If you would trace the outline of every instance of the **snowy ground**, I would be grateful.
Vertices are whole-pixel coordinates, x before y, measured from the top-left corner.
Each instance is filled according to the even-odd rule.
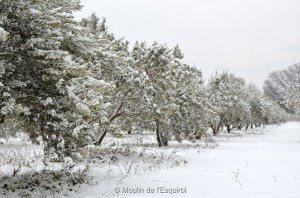
[[[132,198],[137,197],[165,197],[169,198],[173,197],[204,198],[261,198],[269,197],[276,198],[300,198],[300,123],[292,122],[278,126],[268,126],[258,131],[254,130],[255,134],[239,135],[235,133],[229,136],[225,135],[217,137],[217,141],[219,141],[219,146],[213,149],[201,149],[194,147],[182,149],[178,154],[185,158],[188,162],[186,165],[168,169],[163,169],[153,172],[146,172],[140,175],[132,174],[125,176],[112,169],[110,173],[105,172],[103,168],[93,168],[91,174],[95,176],[98,181],[98,185],[92,186],[82,186],[80,194],[71,195],[71,197],[84,197],[88,198],[111,197],[128,197]],[[173,189],[177,192],[171,193],[167,193],[168,189]]]
[[[62,197],[87,198],[112,197],[131,198],[158,197],[174,198],[178,197],[199,198],[236,198],[263,198],[268,197],[277,198],[300,198],[300,123],[291,122],[280,125],[276,125],[245,131],[235,131],[230,134],[219,134],[214,141],[208,142],[201,141],[194,143],[186,141],[182,143],[171,142],[169,147],[157,148],[154,133],[147,132],[141,135],[126,135],[122,138],[116,138],[112,136],[108,136],[100,148],[89,148],[92,153],[88,152],[91,157],[91,168],[89,175],[95,178],[75,188],[69,186],[57,194],[48,193],[40,188],[42,184],[33,191],[33,197],[57,198]],[[43,157],[41,147],[30,143],[24,135],[20,134],[12,138],[6,139],[0,139],[0,185],[3,189],[5,184],[9,187],[22,185],[27,186],[29,177],[33,181],[40,180],[43,184],[44,178],[54,178],[53,174],[57,177],[59,173],[46,172],[46,176],[33,174],[28,176],[31,171],[56,170],[58,164],[45,166],[41,161]],[[61,176],[64,180],[57,180],[56,183],[64,182],[71,178],[73,182],[76,175]],[[22,190],[10,193],[7,197],[19,197]],[[12,173],[20,166],[20,172],[16,172],[17,177],[12,177]],[[3,193],[0,187],[0,198]],[[58,185],[58,189],[63,188]]]

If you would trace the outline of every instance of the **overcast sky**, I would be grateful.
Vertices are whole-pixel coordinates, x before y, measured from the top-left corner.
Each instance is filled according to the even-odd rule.
[[[248,82],[252,82],[261,87],[269,72],[284,68],[300,61],[300,0],[295,0],[81,0],[84,7],[81,12],[74,14],[78,19],[88,16],[93,12],[102,17],[106,17],[109,30],[118,38],[124,37],[132,43],[138,40],[151,44],[155,41],[168,44],[171,48],[178,44],[185,55],[184,61],[201,69],[206,82],[216,71],[228,70],[238,76],[244,77]]]

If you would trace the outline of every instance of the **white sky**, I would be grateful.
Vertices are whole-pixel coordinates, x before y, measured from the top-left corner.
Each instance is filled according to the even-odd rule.
[[[184,61],[201,69],[206,82],[216,70],[221,71],[227,69],[238,76],[244,77],[248,82],[252,82],[261,87],[269,72],[284,68],[300,61],[300,0],[81,0],[84,7],[81,12],[75,14],[77,19],[89,16],[93,11],[100,17],[106,17],[109,30],[118,38],[124,37],[132,43],[138,40],[151,44],[155,41],[162,43],[167,43],[170,48],[178,44],[185,55]]]

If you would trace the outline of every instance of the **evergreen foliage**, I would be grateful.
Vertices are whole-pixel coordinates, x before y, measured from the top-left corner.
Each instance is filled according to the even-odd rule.
[[[234,128],[245,128],[278,122],[282,121],[283,114],[278,106],[268,99],[256,88],[252,86],[247,87],[245,80],[227,72],[215,75],[209,82],[207,88],[204,84],[201,71],[184,63],[182,53],[179,47],[170,48],[166,45],[155,43],[149,46],[144,42],[136,42],[132,49],[129,49],[129,42],[123,39],[117,39],[108,31],[105,18],[101,19],[94,14],[78,22],[73,19],[72,12],[79,10],[81,6],[79,1],[73,0],[48,1],[34,0],[0,0],[0,124],[8,118],[20,120],[26,125],[27,131],[33,140],[41,138],[44,145],[45,163],[50,160],[62,161],[67,157],[80,157],[77,150],[90,144],[100,146],[107,133],[118,134],[126,131],[130,134],[135,129],[153,131],[159,146],[167,146],[170,140],[181,141],[185,139],[192,141],[208,136],[210,127],[216,135],[221,128],[226,127],[228,134]],[[294,94],[292,98],[295,102],[299,94]]]

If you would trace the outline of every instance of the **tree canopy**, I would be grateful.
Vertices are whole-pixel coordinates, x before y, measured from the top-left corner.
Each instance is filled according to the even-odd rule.
[[[170,140],[182,141],[184,138],[191,141],[208,136],[211,128],[216,135],[224,126],[229,134],[233,128],[240,129],[283,121],[283,114],[277,104],[264,96],[258,89],[251,85],[246,85],[245,80],[228,72],[216,73],[205,87],[201,70],[184,63],[184,56],[179,47],[170,48],[166,44],[137,42],[130,49],[128,41],[116,38],[108,30],[105,19],[100,19],[94,14],[77,22],[71,14],[81,8],[80,2],[75,0],[69,1],[1,0],[0,15],[0,124],[9,118],[24,122],[28,133],[33,140],[41,138],[44,145],[45,160],[61,160],[68,156],[74,157],[80,148],[90,145],[100,145],[107,134],[122,133],[131,133],[133,129],[153,131],[159,146],[167,146]],[[299,100],[299,72],[298,65],[292,67],[287,71],[270,74],[270,79],[266,81],[265,94],[277,100],[282,107],[287,108],[294,107]],[[288,75],[295,75],[295,69],[298,73],[298,77],[293,78]],[[284,96],[288,92],[289,100]]]

